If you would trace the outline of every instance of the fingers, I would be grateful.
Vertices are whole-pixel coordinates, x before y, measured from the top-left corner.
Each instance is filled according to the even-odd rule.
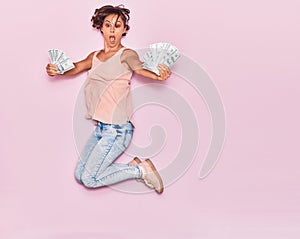
[[[48,65],[47,63],[46,70],[47,74],[50,76],[55,76],[59,74],[60,74],[60,73],[56,65],[54,64],[49,63]]]
[[[171,72],[168,66],[164,64],[159,64],[157,68],[159,70],[160,76],[157,78],[160,80],[165,80],[170,77],[171,73]]]

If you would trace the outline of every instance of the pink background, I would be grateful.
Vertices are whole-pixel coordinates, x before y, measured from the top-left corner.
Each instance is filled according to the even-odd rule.
[[[154,0],[148,3],[139,1],[51,1],[26,0],[1,3],[1,71],[2,75],[0,100],[1,108],[0,210],[1,214],[0,238],[11,239],[53,239],[135,238],[241,239],[282,239],[300,238],[300,199],[299,126],[300,116],[298,104],[300,89],[299,61],[300,57],[300,2],[296,0],[278,1],[265,0],[243,1],[232,0],[192,1],[173,2],[160,0]],[[87,74],[82,74],[72,79],[58,80],[47,78],[44,68],[48,61],[48,49],[53,48],[63,49],[75,61],[82,59],[90,52],[103,46],[102,38],[91,28],[90,19],[94,9],[108,3],[115,5],[122,3],[131,10],[131,29],[123,44],[133,48],[143,48],[154,42],[163,41],[171,42],[179,48],[182,54],[191,58],[208,72],[219,91],[224,103],[226,114],[226,140],[219,162],[209,176],[203,180],[198,179],[199,168],[208,149],[211,126],[208,111],[199,95],[187,95],[187,100],[193,102],[200,125],[201,140],[196,159],[186,173],[173,184],[167,187],[164,194],[159,196],[154,193],[136,194],[123,193],[109,188],[90,191],[79,186],[72,176],[78,155],[73,136],[72,120],[75,100]],[[136,139],[142,138],[147,130],[136,130]],[[172,86],[172,78],[166,83]],[[140,115],[138,123],[144,121]],[[157,157],[157,163],[164,165]]]

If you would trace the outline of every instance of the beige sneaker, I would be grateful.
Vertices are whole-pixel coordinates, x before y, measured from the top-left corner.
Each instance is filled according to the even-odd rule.
[[[142,168],[142,178],[147,186],[148,186],[155,189],[156,192],[160,194],[162,193],[164,189],[163,182],[161,177],[157,171],[154,165],[151,161],[150,159],[147,159],[143,162],[138,164],[138,166]]]

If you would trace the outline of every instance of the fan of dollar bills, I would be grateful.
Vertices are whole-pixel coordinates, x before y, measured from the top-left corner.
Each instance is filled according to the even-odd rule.
[[[52,49],[48,51],[50,56],[50,60],[52,64],[54,64],[57,66],[60,73],[61,74],[65,74],[63,73],[74,68],[75,67],[72,61],[63,51],[56,49]]]
[[[143,67],[143,68],[151,71],[159,75],[159,70],[158,72],[157,66],[160,64],[165,64],[170,68],[173,66],[180,56],[179,50],[174,46],[168,43],[161,42],[159,43],[155,43],[150,45],[150,50],[145,53],[143,57],[144,62]]]

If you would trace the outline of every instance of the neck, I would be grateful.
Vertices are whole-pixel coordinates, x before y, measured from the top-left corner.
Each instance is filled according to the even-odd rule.
[[[117,51],[123,47],[121,44],[121,43],[114,45],[113,46],[105,42],[104,43],[104,52],[106,53],[113,52]]]

